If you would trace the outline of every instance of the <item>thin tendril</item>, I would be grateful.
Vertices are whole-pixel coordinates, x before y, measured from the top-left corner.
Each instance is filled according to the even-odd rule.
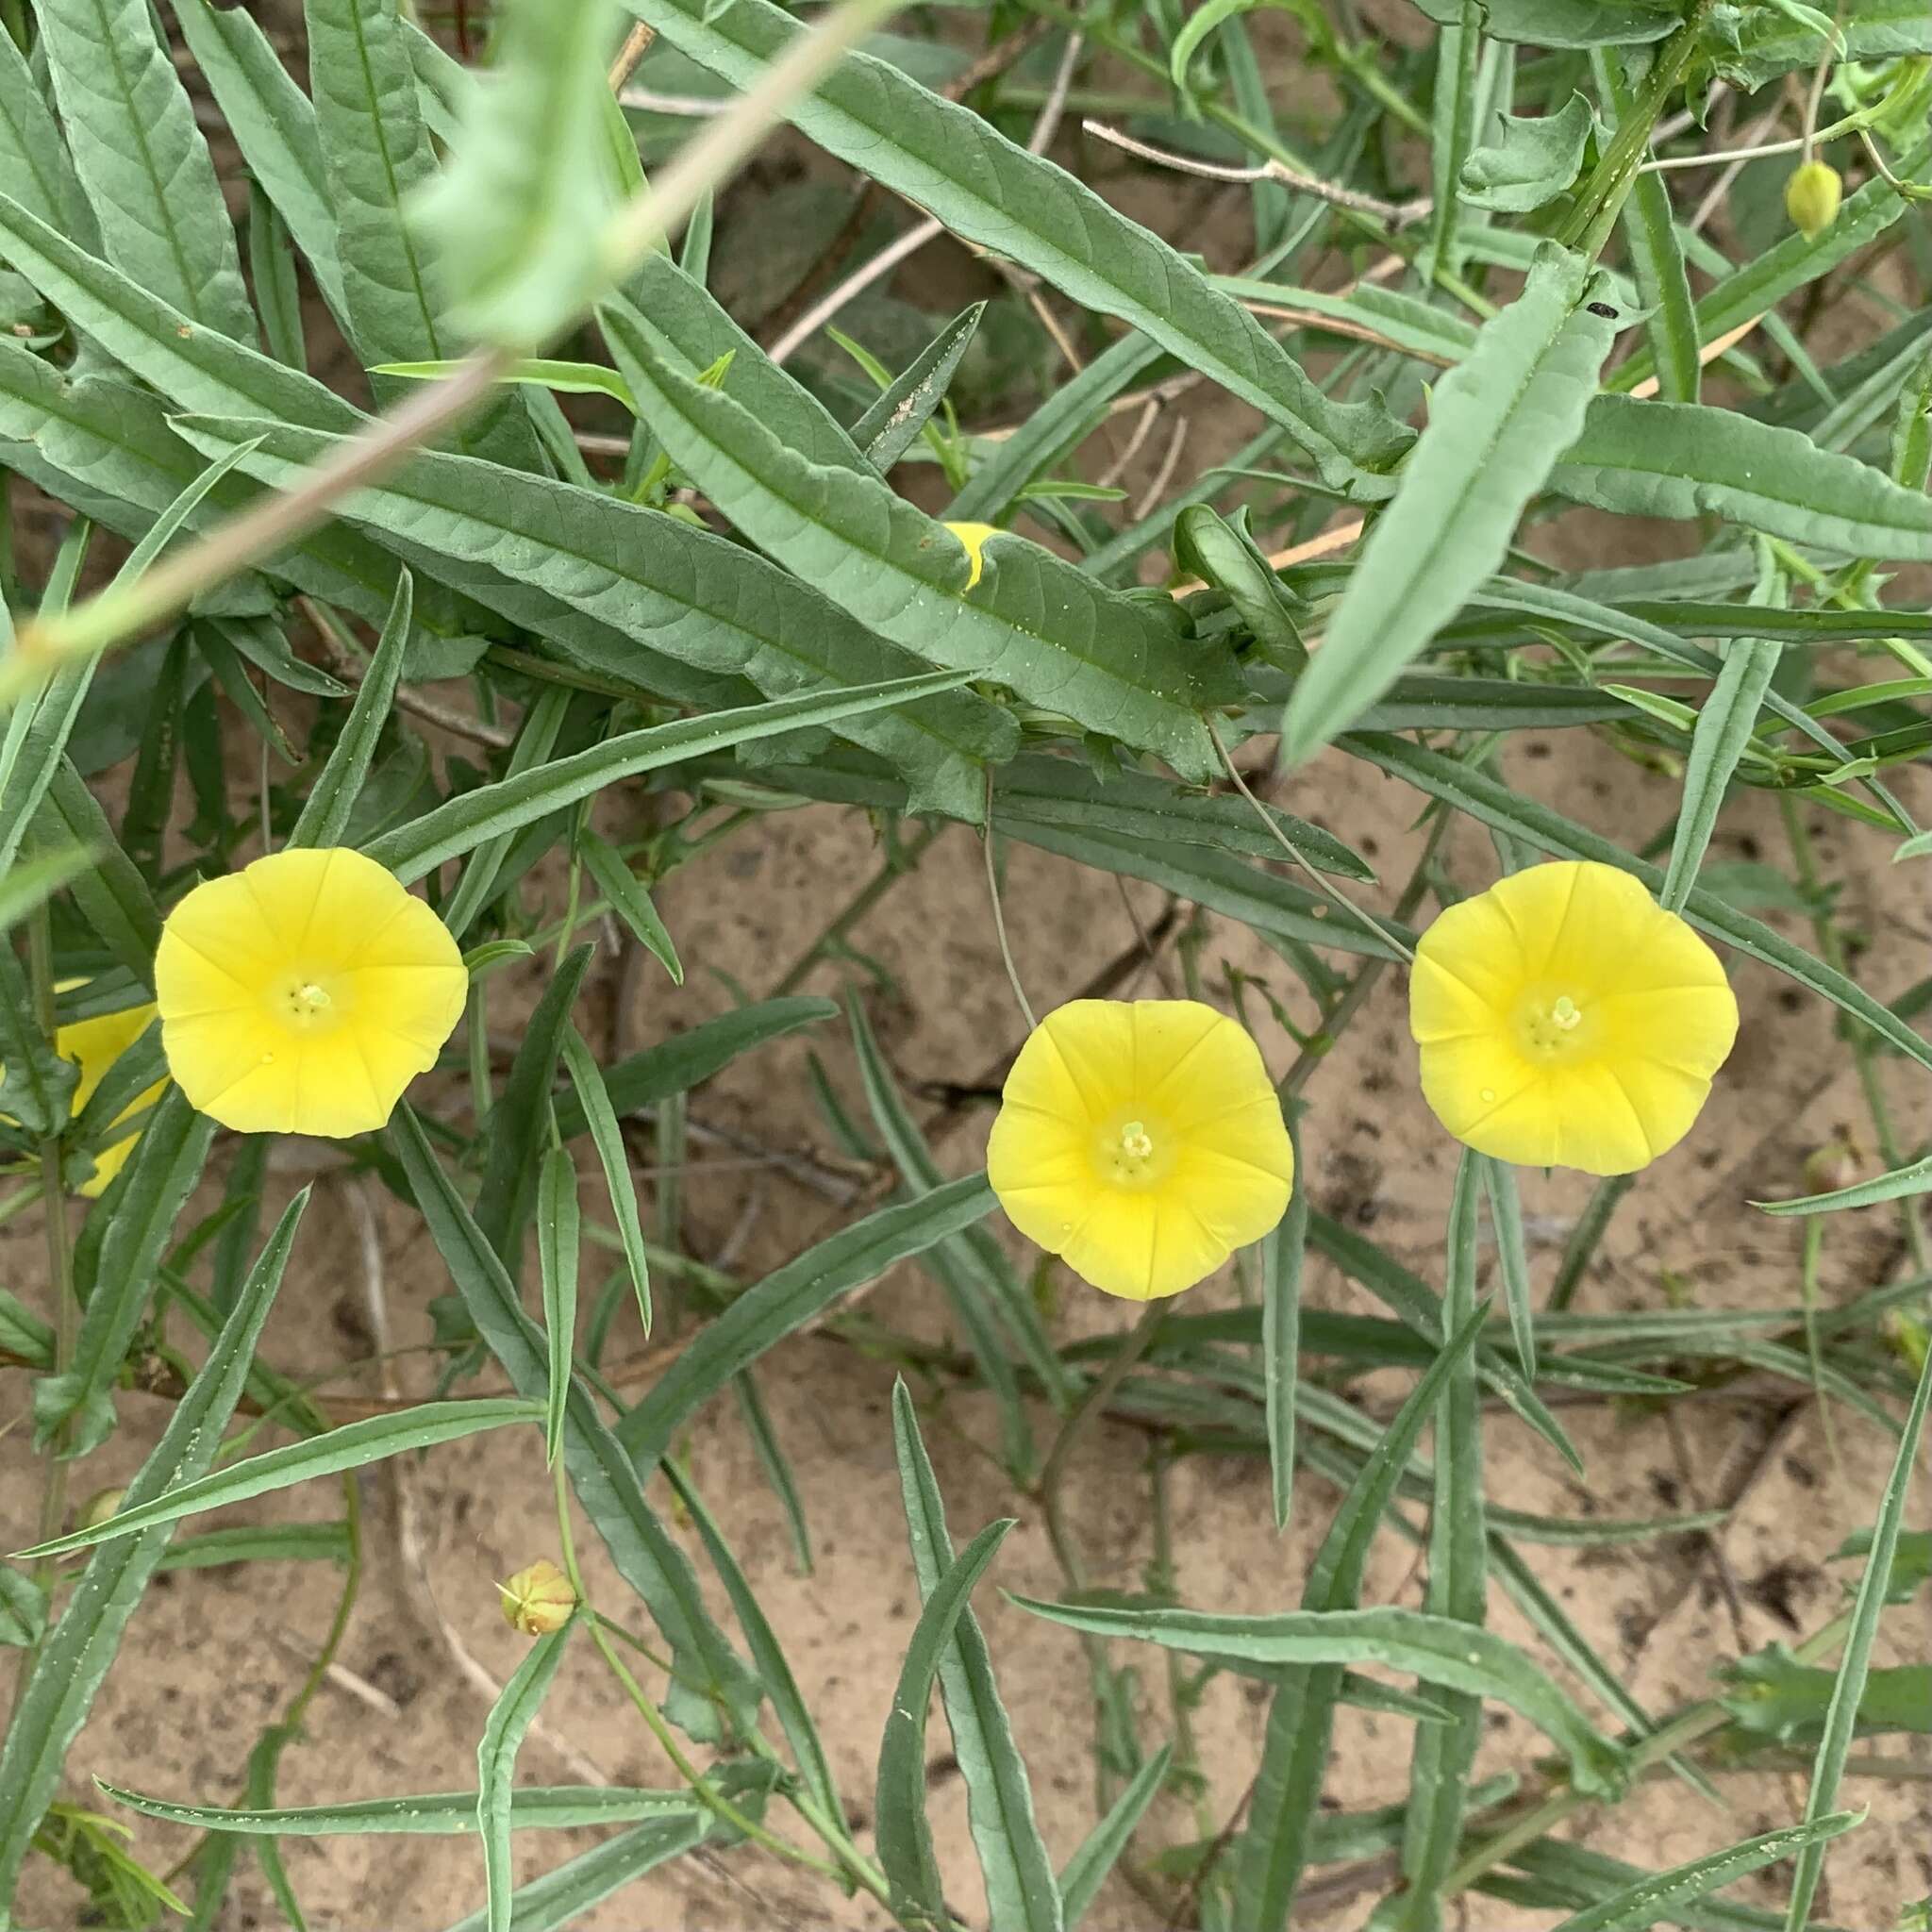
[[[1004,918],[995,865],[993,841],[993,789],[991,774],[990,770],[986,781],[984,848],[985,867],[992,917],[1000,952],[1009,984],[1029,1031],[1037,1029],[1038,1021],[1019,977]]]

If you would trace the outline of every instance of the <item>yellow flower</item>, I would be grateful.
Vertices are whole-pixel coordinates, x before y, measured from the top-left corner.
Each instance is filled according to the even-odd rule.
[[[1240,1024],[1197,1002],[1079,1000],[1049,1013],[1024,1044],[1008,1076],[988,1153],[988,1179],[1018,1229],[1104,1292],[1141,1301],[1173,1295],[1204,1279],[1235,1250],[1273,1230],[1287,1210],[1294,1161],[1276,1096],[1255,1041]]]
[[[1523,1166],[1568,1166],[1601,1176],[1633,1172],[1669,1151],[1690,1128],[1735,1039],[1739,1010],[1719,959],[1683,920],[1659,907],[1637,879],[1613,866],[1558,861],[1528,868],[1441,913],[1420,941],[1410,994],[1410,1029],[1421,1049],[1421,1079],[1425,1101],[1450,1133],[1481,1153]]]
[[[976,522],[951,522],[944,525],[960,542],[966,551],[971,570],[964,589],[969,591],[978,584],[982,575],[985,545],[991,538],[1008,534],[997,526]]]
[[[57,1029],[55,1046],[58,1056],[77,1065],[80,1074],[69,1103],[70,1120],[77,1117],[112,1066],[146,1029],[158,1009],[150,1003],[69,1024]],[[94,1155],[94,1172],[76,1191],[86,1198],[97,1198],[125,1165],[140,1137],[137,1130]],[[164,1079],[140,1094],[115,1117],[114,1126],[148,1108],[167,1085]],[[62,982],[58,990],[64,992],[88,983],[78,979]]]
[[[169,915],[156,958],[156,987],[169,1067],[192,1105],[235,1130],[295,1132],[338,1139],[384,1125],[408,1082],[431,1066],[464,1008],[467,978],[456,942],[440,919],[384,869],[352,849],[285,850],[194,888]]]
[[[499,1591],[499,1603],[506,1621],[522,1634],[535,1636],[549,1635],[564,1626],[580,1600],[566,1575],[548,1559],[540,1559],[515,1574]]]

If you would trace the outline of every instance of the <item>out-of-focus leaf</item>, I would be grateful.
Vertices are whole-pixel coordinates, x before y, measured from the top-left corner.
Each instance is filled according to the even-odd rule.
[[[1500,134],[1496,142],[1475,148],[1462,164],[1458,179],[1465,203],[1495,212],[1523,213],[1539,208],[1566,191],[1577,177],[1595,117],[1588,98],[1574,92],[1557,111],[1538,116],[1499,115]]]

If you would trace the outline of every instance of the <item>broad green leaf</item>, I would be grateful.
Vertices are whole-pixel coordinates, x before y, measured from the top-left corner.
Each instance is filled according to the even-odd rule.
[[[490,1932],[511,1932],[514,1880],[510,1843],[515,1760],[522,1741],[555,1677],[574,1625],[575,1618],[535,1641],[492,1705],[477,1748],[476,1824],[485,1853],[486,1921]]]
[[[251,343],[256,336],[234,236],[206,142],[146,0],[38,0],[37,14],[54,91],[72,145],[75,168],[92,204],[108,259],[199,325]]]
[[[1434,1478],[1424,1610],[1475,1628],[1486,1621],[1488,1529],[1485,1511],[1479,1390],[1474,1356],[1463,1354],[1438,1397],[1434,1420]],[[1393,1901],[1385,1923],[1413,1932],[1438,1932],[1443,1922],[1442,1892],[1461,1835],[1466,1790],[1482,1724],[1482,1699],[1462,1690],[1443,1698],[1448,1722],[1419,1727],[1415,1734],[1400,1865],[1406,1888]],[[1449,1207],[1442,1321],[1445,1334],[1457,1332],[1474,1317],[1478,1203],[1489,1161],[1473,1150],[1463,1149]]]
[[[758,419],[729,397],[678,375],[613,310],[605,309],[604,330],[651,426],[674,459],[746,535],[796,575],[824,587],[855,618],[925,658],[996,679],[1024,698],[1164,758],[1186,776],[1205,780],[1214,761],[1198,708],[1214,684],[1215,658],[1180,639],[1177,617],[1101,590],[1091,579],[1036,544],[1009,543],[972,591],[966,552],[957,538],[875,477],[819,465],[787,448]]]
[[[139,1505],[130,1501],[100,1524],[75,1530],[20,1554],[37,1557],[87,1548],[322,1476],[337,1474],[399,1455],[466,1438],[487,1430],[543,1420],[541,1403],[509,1398],[476,1398],[431,1402],[342,1425],[232,1464],[216,1473],[175,1486],[165,1495]]]
[[[1792,14],[1772,6],[1747,10],[1740,23],[1737,52],[1724,55],[1724,67],[1748,92],[1793,69],[1814,70],[1824,50],[1817,32]],[[1845,62],[1879,62],[1891,56],[1932,54],[1932,23],[1914,0],[1863,0],[1834,22],[1843,39],[1839,59]]]
[[[928,92],[899,70],[857,52],[786,113],[797,127],[822,147],[930,211],[956,235],[1028,268],[1084,307],[1119,317],[1283,426],[1331,484],[1372,499],[1389,493],[1384,471],[1409,439],[1374,405],[1337,405],[1324,396],[1252,316],[1212,288],[1182,257],[1057,166],[1001,137],[975,113]],[[687,56],[743,89],[802,31],[770,0],[738,0],[723,11],[702,0],[625,0],[631,10]]]
[[[914,1201],[878,1209],[789,1262],[738,1297],[696,1334],[646,1394],[617,1424],[616,1438],[645,1474],[663,1457],[675,1432],[706,1400],[771,1347],[813,1319],[842,1295],[910,1256],[985,1217],[994,1203],[982,1174],[950,1183]]]
[[[115,1540],[92,1557],[69,1591],[58,1622],[18,1683],[4,1741],[0,1741],[0,1898],[13,1898],[20,1870],[48,1805],[58,1793],[67,1756],[113,1662],[121,1638],[169,1541],[165,1528]],[[139,1509],[208,1471],[240,1395],[309,1194],[305,1189],[286,1208],[202,1366],[171,1414],[160,1439],[125,1490],[123,1508]]]
[[[112,1802],[165,1823],[226,1834],[308,1837],[375,1834],[456,1836],[477,1830],[479,1792],[469,1791],[354,1801],[317,1806],[254,1810],[189,1805],[145,1795],[96,1779],[96,1788]],[[511,1829],[566,1829],[704,1815],[701,1801],[686,1790],[661,1790],[596,1786],[525,1787],[511,1790],[508,1821]]]
[[[674,942],[651,901],[649,892],[616,850],[588,826],[578,836],[577,846],[585,864],[613,910],[635,938],[661,964],[675,985],[683,985],[684,972]]]
[[[1483,26],[1491,37],[1509,42],[1526,42],[1545,47],[1587,48],[1602,44],[1633,45],[1662,40],[1680,24],[1680,16],[1673,8],[1650,5],[1643,0],[1485,0]],[[1421,10],[1441,25],[1453,25],[1458,16],[1460,0],[1415,0]]]
[[[1580,259],[1552,247],[1540,253],[1521,296],[1485,326],[1470,358],[1439,383],[1424,436],[1405,466],[1397,497],[1376,523],[1328,629],[1326,641],[1291,694],[1282,724],[1284,757],[1302,761],[1363,712],[1503,559],[1522,514],[1581,425],[1615,325],[1591,310],[1596,287]]]
[[[774,698],[836,692],[918,672],[925,654],[889,646],[805,585],[739,546],[663,514],[604,494],[447,455],[425,454],[350,503],[350,515],[418,568],[465,588],[548,636],[572,662],[710,710],[738,701],[741,675]],[[976,818],[983,796],[985,760],[1009,757],[1018,734],[1010,717],[982,697],[961,691],[851,725],[851,737],[894,761],[925,808]],[[331,437],[275,425],[246,467],[277,485],[338,445]],[[261,425],[183,422],[190,433],[216,447],[258,433]],[[495,587],[508,578],[541,594],[535,607],[507,600]]]
[[[903,704],[956,687],[964,680],[959,673],[940,673],[881,684],[818,692],[627,733],[526,773],[458,796],[370,845],[368,854],[409,884],[487,839],[540,819],[623,779],[758,738]]]
[[[1884,473],[1850,457],[1821,449],[1804,434],[1713,408],[1604,395],[1590,404],[1581,436],[1571,441],[1549,476],[1550,488],[1575,501],[1624,514],[1690,519],[1708,513],[1791,541],[1881,560],[1932,561],[1932,499],[1894,483]]]
[[[573,1378],[565,1424],[565,1462],[576,1497],[625,1583],[641,1597],[672,1649],[673,1673],[664,1710],[673,1721],[702,1740],[719,1740],[756,1708],[758,1686],[707,1610],[691,1563],[647,1505],[628,1458],[578,1378]],[[437,1247],[482,1339],[533,1409],[540,1405],[549,1378],[542,1336],[520,1305],[514,1286],[433,1153],[413,1113],[404,1105],[391,1123],[391,1139]]]
[[[1459,171],[1460,199],[1468,205],[1496,212],[1524,213],[1541,207],[1568,190],[1576,179],[1596,117],[1585,95],[1573,92],[1568,101],[1557,110],[1534,117],[1499,113],[1500,132],[1497,141],[1474,149]]]
[[[811,1024],[838,1017],[838,1007],[822,998],[794,996],[741,1007],[600,1071],[612,1112],[620,1118],[637,1113],[700,1085],[741,1054]],[[559,1096],[557,1105],[559,1130],[567,1141],[585,1131],[586,1121],[582,1110]]]
[[[1845,1643],[1811,1771],[1804,1824],[1822,1834],[1833,1819],[1832,1807],[1854,1737],[1879,1624],[1890,1594],[1890,1576],[1902,1531],[1905,1511],[1932,1399],[1932,1354],[1923,1364],[1873,1532],[1870,1550],[1854,1601]],[[1796,1857],[1786,1920],[1787,1932],[1804,1932],[1823,1873],[1824,1839],[1816,1836],[1803,1845]]]
[[[1274,1666],[1302,1664],[1381,1665],[1437,1686],[1507,1705],[1534,1723],[1566,1753],[1574,1788],[1590,1795],[1611,1796],[1621,1790],[1625,1774],[1623,1754],[1612,1741],[1596,1731],[1564,1691],[1519,1649],[1485,1630],[1439,1615],[1395,1608],[1306,1611],[1250,1617],[1163,1608],[1143,1609],[1104,1605],[1044,1602],[1014,1595],[1015,1605],[1052,1623],[1102,1637],[1139,1639],[1181,1651]]]
[[[578,1283],[579,1230],[575,1165],[566,1146],[553,1146],[543,1158],[538,1183],[536,1218],[549,1379],[546,1400],[546,1460],[554,1465],[561,1450],[565,1407],[573,1367]]]
[[[1235,1872],[1236,1910],[1251,1932],[1278,1932],[1287,1927],[1303,1870],[1308,1858],[1343,1670],[1332,1662],[1299,1668],[1281,1679],[1271,1706],[1248,1825],[1239,1840]],[[1369,1550],[1412,1452],[1448,1379],[1475,1345],[1483,1322],[1473,1316],[1436,1356],[1363,1464],[1334,1517],[1303,1590],[1304,1609],[1315,1612],[1352,1608],[1358,1601]]]
[[[1287,1123],[1301,1184],[1293,1190],[1286,1215],[1264,1243],[1262,1273],[1262,1346],[1265,1420],[1270,1461],[1272,1501],[1276,1530],[1286,1530],[1291,1513],[1295,1450],[1295,1400],[1298,1382],[1301,1290],[1308,1215],[1308,1184],[1298,1133],[1291,1114]]]
[[[1148,1806],[1162,1788],[1172,1758],[1172,1745],[1164,1745],[1142,1764],[1106,1816],[1102,1818],[1063,1868],[1058,1880],[1067,1932],[1073,1932],[1124,1850]]]
[[[882,474],[891,469],[924,430],[944,397],[945,392],[976,331],[986,305],[982,302],[974,304],[953,319],[852,425],[851,436],[867,461]]]
[[[507,349],[536,349],[560,332],[601,292],[608,277],[603,233],[615,203],[615,184],[607,164],[607,61],[617,12],[610,0],[509,0],[492,10],[492,67],[478,77],[442,172],[408,210],[408,218],[431,244],[451,316],[467,335]]]
[[[170,1235],[188,1196],[201,1176],[213,1139],[215,1122],[194,1111],[178,1088],[170,1087],[157,1107],[115,1188],[113,1206],[102,1243],[95,1290],[87,1303],[70,1368],[34,1385],[35,1442],[44,1446],[63,1431],[59,1453],[69,1457],[87,1453],[104,1441],[116,1424],[111,1391],[147,1305]]]
[[[926,1817],[925,1730],[933,1683],[947,1658],[972,1591],[1014,1524],[1010,1518],[990,1524],[945,1570],[936,1586],[924,1592],[925,1602],[912,1633],[889,1711],[878,1759],[874,1817],[878,1857],[891,1886],[892,1913],[908,1927],[942,1928],[950,1923]]]
[[[988,1645],[971,1608],[963,1600],[949,1640],[939,1655],[938,1674],[956,1757],[967,1787],[969,1817],[993,1921],[1017,1932],[1062,1932],[1063,1917],[1058,1886],[1035,1819],[1030,1785],[997,1690]],[[894,1441],[915,1574],[923,1602],[932,1602],[955,1559],[940,1489],[919,1432],[910,1394],[900,1378],[892,1395]]]
[[[1802,1824],[1762,1835],[1718,1853],[1643,1878],[1608,1898],[1561,1921],[1554,1932],[1641,1932],[1673,1915],[1673,1908],[1683,1901],[1696,1898],[1751,1873],[1797,1855],[1800,1865],[1814,1856],[1822,1858],[1824,1843],[1862,1823],[1865,1813],[1840,1812],[1818,1816]]]
[[[761,1682],[792,1751],[797,1771],[828,1818],[842,1819],[845,1813],[823,1742],[778,1639],[740,1565],[696,1491],[674,1458],[661,1467],[705,1546],[707,1555],[725,1590]]]
[[[290,75],[258,21],[242,7],[217,7],[208,0],[169,0],[184,39],[211,92],[253,177],[271,200],[308,261],[325,298],[339,320],[347,316],[338,256],[336,220],[325,172],[314,107]]]
[[[399,570],[394,596],[375,652],[345,723],[325,764],[313,781],[287,842],[289,846],[330,847],[341,842],[391,711],[410,633],[414,584],[407,568]]]
[[[1698,715],[1684,775],[1678,815],[1659,901],[1666,910],[1681,913],[1692,891],[1728,787],[1756,727],[1760,707],[1782,655],[1778,646],[1767,640],[1739,639],[1725,652],[1724,670]]]
[[[599,1159],[637,1300],[643,1333],[648,1337],[653,1324],[648,1264],[626,1148],[601,1074],[588,1046],[573,1024],[563,1035],[560,1050]]]
[[[42,221],[73,235],[83,246],[97,246],[98,233],[92,210],[48,104],[19,44],[8,34],[0,49],[0,178],[6,179],[18,200]]]
[[[1378,735],[1361,734],[1349,741],[1350,750],[1480,821],[1556,856],[1609,864],[1633,874],[1655,893],[1662,884],[1662,873],[1547,808],[1523,798],[1496,781],[1455,760]],[[1708,892],[1692,890],[1684,911],[1692,924],[1784,974],[1857,1018],[1903,1053],[1932,1069],[1932,1045],[1844,975]]]
[[[1753,1202],[1761,1211],[1781,1215],[1804,1215],[1862,1208],[1932,1191],[1932,1156],[1924,1159],[1845,1188],[1790,1200]]]

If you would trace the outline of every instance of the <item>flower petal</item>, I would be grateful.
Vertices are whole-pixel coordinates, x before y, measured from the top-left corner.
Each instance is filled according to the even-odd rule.
[[[1204,1005],[1186,1001],[1147,1001],[1133,1005],[1135,1044],[1134,1078],[1138,1101],[1172,1131],[1185,1135],[1223,1114],[1274,1098],[1273,1087],[1255,1040],[1237,1022]]]
[[[1163,1201],[1186,1208],[1227,1252],[1263,1238],[1279,1224],[1288,1208],[1291,1191],[1291,1155],[1285,1173],[1191,1144],[1160,1193]]]
[[[1079,999],[1063,1005],[1045,1016],[1021,1051],[1007,1087],[1008,1096],[1058,1111],[1069,1111],[1067,1096],[1071,1092],[1080,1114],[1090,1122],[1100,1122],[1132,1095],[1134,1035],[1131,1008],[1124,1002]],[[1060,1071],[1048,1087],[1044,1063],[1056,1060]],[[1041,1065],[1022,1074],[1023,1065],[1032,1060],[1037,1041]],[[1036,1075],[1043,1083],[1038,1096],[1030,1085]]]

